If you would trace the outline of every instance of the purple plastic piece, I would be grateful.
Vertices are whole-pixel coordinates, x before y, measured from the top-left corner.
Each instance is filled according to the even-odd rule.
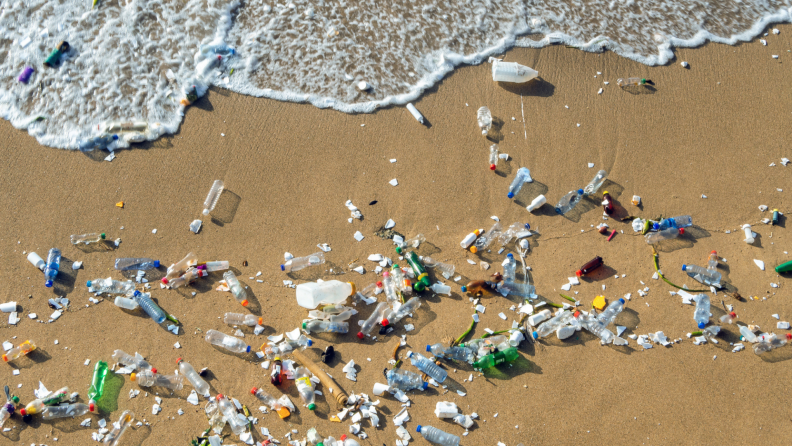
[[[26,66],[18,77],[17,80],[20,82],[27,84],[30,78],[34,71],[35,71],[33,67],[27,66]]]

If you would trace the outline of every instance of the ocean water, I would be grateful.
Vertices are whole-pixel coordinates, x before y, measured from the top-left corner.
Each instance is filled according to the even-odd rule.
[[[461,64],[482,64],[488,57],[512,47],[539,47],[555,44],[571,45],[586,51],[610,51],[648,65],[665,64],[673,57],[673,47],[694,47],[709,41],[731,44],[755,38],[768,24],[792,22],[792,0],[721,0],[716,2],[699,0],[521,0],[394,0],[276,1],[268,0],[99,0],[93,8],[90,0],[5,0],[0,13],[0,37],[3,49],[0,65],[0,113],[17,128],[25,129],[43,145],[74,150],[87,141],[113,132],[120,138],[109,143],[110,150],[175,132],[183,120],[185,96],[191,92],[200,97],[211,85],[250,95],[311,104],[347,112],[371,112],[382,106],[409,103]],[[63,39],[71,45],[55,67],[44,67],[43,60]],[[16,79],[27,65],[35,69],[27,84]],[[372,87],[364,92],[356,87],[362,80]],[[135,123],[114,131],[113,123]]]

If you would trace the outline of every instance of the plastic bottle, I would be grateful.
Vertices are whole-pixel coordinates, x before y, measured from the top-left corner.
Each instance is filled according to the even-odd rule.
[[[177,391],[182,389],[183,387],[184,376],[179,374],[169,375],[163,375],[155,373],[149,370],[143,370],[136,373],[132,373],[130,379],[133,382],[137,382],[140,387],[163,387]]]
[[[703,329],[709,321],[710,315],[710,301],[709,297],[705,294],[699,294],[693,298],[696,303],[696,306],[694,312],[694,319],[699,327],[697,328]]]
[[[383,289],[385,293],[387,302],[392,304],[400,301],[400,300],[396,293],[395,289],[393,285],[393,280],[390,275],[390,272],[384,270],[383,275],[382,283],[383,285]]]
[[[499,150],[498,144],[493,144],[490,146],[489,157],[489,169],[494,171],[497,167],[498,160]]]
[[[92,382],[88,390],[87,395],[89,399],[89,409],[92,413],[96,411],[95,404],[103,395],[104,387],[109,368],[106,362],[100,360],[96,362],[92,379]]]
[[[602,185],[605,181],[607,177],[607,172],[604,170],[599,170],[595,176],[588,184],[584,189],[584,195],[591,195],[597,192]]]
[[[565,310],[540,325],[533,333],[533,337],[536,339],[545,337],[554,332],[557,328],[567,324],[572,319],[573,315],[569,310]]]
[[[294,348],[301,347],[309,347],[313,345],[313,341],[302,334],[295,340],[287,338],[283,342]]]
[[[73,417],[80,416],[87,414],[90,410],[89,406],[82,403],[76,403],[74,404],[63,404],[56,406],[48,406],[43,412],[41,417],[45,420],[49,420],[59,418]]]
[[[464,249],[466,249],[472,244],[475,242],[476,238],[484,232],[483,228],[476,230],[464,237],[464,239],[460,242],[460,246]]]
[[[539,195],[526,207],[527,211],[532,212],[537,209],[544,205],[547,201],[545,196],[543,195]]]
[[[492,115],[490,111],[487,106],[483,106],[478,109],[477,114],[477,122],[483,136],[487,136],[488,133],[491,128],[492,124]]]
[[[473,350],[463,347],[458,346],[445,348],[442,344],[438,343],[433,345],[427,345],[427,352],[431,352],[436,357],[441,357],[457,361],[466,362],[472,362],[475,357]]]
[[[595,258],[585,264],[576,272],[576,277],[580,277],[593,271],[601,267],[604,263],[603,259],[599,256],[596,256]]]
[[[420,244],[425,242],[425,236],[422,234],[417,234],[417,235],[400,243],[397,243],[396,252],[399,254],[403,254],[403,250],[407,248],[417,249],[420,245]]]
[[[324,332],[339,333],[344,334],[349,332],[349,322],[333,322],[321,320],[308,320],[303,322],[302,329],[309,333],[320,333]]]
[[[744,339],[745,340],[752,343],[757,342],[757,337],[749,327],[745,325],[741,325],[739,329],[740,333]]]
[[[136,290],[133,295],[133,297],[138,304],[157,324],[161,324],[166,318],[166,314],[150,297],[150,293],[142,293]]]
[[[433,268],[441,273],[441,275],[447,279],[449,279],[454,275],[455,269],[454,265],[437,261],[427,255],[421,258],[424,265],[428,267]]]
[[[244,307],[248,306],[247,294],[244,288],[243,288],[233,272],[234,271],[229,270],[224,273],[223,276],[230,290],[236,301],[240,303]]]
[[[420,307],[422,303],[419,296],[415,296],[404,304],[400,306],[398,310],[390,316],[388,320],[390,325],[394,324],[398,322],[406,316],[412,313]]]
[[[228,261],[212,261],[210,262],[206,262],[204,265],[207,272],[211,272],[227,270],[229,269],[230,265]]]
[[[127,409],[121,415],[117,423],[114,423],[113,428],[104,438],[104,445],[117,446],[119,443],[121,438],[127,429],[132,423],[134,420],[135,414]]]
[[[40,270],[43,271],[46,265],[46,264],[42,258],[36,253],[34,252],[30,252],[27,257],[28,261]]]
[[[576,191],[571,191],[561,198],[561,199],[555,207],[556,213],[563,215],[571,210],[579,203],[583,196],[583,189],[579,189]]]
[[[77,143],[78,149],[83,152],[92,151],[96,149],[103,149],[107,147],[115,141],[117,141],[119,138],[117,134],[111,135],[101,135],[92,137],[85,139],[80,139]]]
[[[396,368],[388,370],[386,375],[388,386],[404,391],[414,390],[425,390],[428,386],[428,382],[423,381],[420,375],[412,371]]]
[[[603,201],[602,203],[605,214],[610,215],[615,211],[615,207],[613,201],[613,200],[608,191],[604,191],[603,194]]]
[[[417,425],[416,431],[422,435],[429,442],[443,446],[459,446],[460,438],[456,436],[431,426],[425,426]]]
[[[85,282],[90,292],[98,293],[129,295],[135,292],[135,284],[131,280],[125,281],[117,281],[109,277],[105,279],[97,279]]]
[[[575,318],[580,324],[584,328],[596,336],[599,337],[603,345],[611,343],[615,337],[615,335],[601,323],[596,318],[592,312],[586,317],[581,317],[581,315],[576,316]]]
[[[156,371],[142,356],[137,353],[133,356],[121,350],[117,349],[114,352],[111,358],[116,362],[126,367],[136,370],[150,370],[156,373]]]
[[[670,228],[657,232],[650,232],[645,235],[645,239],[648,244],[655,244],[660,242],[664,240],[673,239],[678,237],[684,234],[685,230],[684,228]]]
[[[481,251],[488,248],[492,241],[499,237],[502,233],[502,228],[499,222],[496,222],[490,229],[482,234],[475,240],[474,244],[470,247],[470,251],[474,253]]]
[[[83,243],[87,245],[91,243],[96,243],[104,240],[106,236],[105,233],[97,234],[99,233],[88,233],[90,234],[71,235],[70,240],[73,245],[77,245]]]
[[[198,258],[194,253],[190,252],[183,259],[176,263],[171,265],[167,270],[165,278],[169,280],[174,279],[182,275],[191,266],[195,266],[198,262]]]
[[[325,263],[324,252],[318,252],[308,256],[295,258],[291,259],[284,264],[280,265],[281,271],[291,272],[295,272],[307,267]]]
[[[36,345],[30,340],[27,340],[18,346],[12,348],[2,355],[3,362],[7,362],[12,361],[28,354],[36,349]]]
[[[315,398],[315,392],[313,384],[310,379],[311,373],[304,367],[298,367],[295,371],[295,384],[299,394],[304,403],[306,404],[309,410],[314,410],[316,406],[314,402]]]
[[[210,54],[214,54],[224,56],[236,55],[236,50],[222,42],[210,44],[202,45],[201,44],[200,49],[201,53],[205,55]]]
[[[769,336],[763,336],[761,340],[753,345],[754,351],[757,355],[785,345],[787,342],[787,340],[779,338],[772,332]]]
[[[721,274],[713,269],[705,268],[695,265],[683,265],[682,270],[686,272],[690,277],[708,286],[720,287],[721,278]]]
[[[348,297],[353,296],[356,292],[356,288],[353,282],[341,282],[337,280],[304,283],[297,285],[296,290],[297,304],[308,309],[314,309],[321,304],[340,304],[346,301]]]
[[[713,250],[710,254],[708,260],[708,269],[714,271],[717,269],[719,258],[717,251]]]
[[[179,372],[186,377],[197,393],[205,396],[209,395],[210,386],[195,370],[192,366],[181,358],[177,358],[177,363]]]
[[[601,323],[604,327],[614,322],[614,320],[623,310],[626,301],[622,298],[618,299],[618,300],[611,302],[605,310],[596,317],[597,321]]]
[[[507,195],[510,199],[517,195],[525,183],[530,183],[534,181],[531,177],[529,168],[524,167],[520,167],[517,172],[509,187]]]
[[[516,274],[516,261],[512,253],[508,253],[505,260],[502,262],[503,270],[503,283],[509,284],[515,282]]]
[[[630,77],[632,78],[621,78],[617,79],[617,85],[621,87],[632,86],[638,86],[646,84],[646,78]]]
[[[46,278],[45,287],[53,287],[53,281],[57,275],[59,271],[59,266],[61,258],[61,254],[60,250],[56,248],[53,248],[49,250],[47,258],[46,265],[44,272]]]
[[[491,58],[493,81],[500,82],[523,83],[535,78],[538,76],[538,72],[532,68],[513,62],[503,62],[502,60]]]
[[[224,323],[231,325],[244,325],[253,327],[257,325],[263,325],[263,318],[257,316],[252,314],[225,313],[224,318]]]
[[[51,393],[43,398],[39,398],[28,403],[20,412],[22,416],[38,414],[43,412],[47,406],[52,406],[57,405],[70,397],[68,387],[64,387]]]
[[[159,268],[160,264],[160,260],[154,260],[147,258],[118,258],[115,262],[115,269],[120,271],[139,270],[146,270],[155,268]]]
[[[272,396],[261,389],[253,387],[251,392],[261,403],[265,404],[272,410],[278,413],[282,419],[290,415],[290,411],[281,404]]]
[[[391,271],[389,273],[392,279],[392,284],[393,288],[397,293],[401,293],[408,296],[412,294],[412,284],[410,280],[405,276],[404,272],[398,264],[394,264]]]
[[[209,191],[204,203],[203,215],[209,215],[214,209],[222,193],[224,188],[224,184],[222,180],[215,180]]]
[[[686,215],[670,218],[662,219],[658,225],[658,230],[663,230],[671,228],[684,228],[692,226],[692,219],[690,215]]]
[[[217,396],[217,400],[219,409],[226,419],[234,434],[239,435],[245,431],[247,427],[247,420],[244,421],[240,418],[235,406],[228,398],[221,394]]]
[[[419,257],[414,251],[410,251],[404,256],[410,265],[416,280],[415,284],[413,287],[415,291],[420,292],[424,290],[427,287],[431,286],[431,282],[426,271],[426,270]]]
[[[384,302],[380,302],[371,314],[365,321],[361,321],[360,331],[356,334],[359,339],[362,339],[372,331],[376,324],[381,322],[383,326],[387,326],[389,322],[385,319],[383,319],[383,315],[386,309],[388,309],[388,303]]]
[[[410,352],[408,356],[413,366],[425,373],[430,377],[436,380],[438,383],[442,383],[447,377],[447,372],[435,364],[427,358],[416,352]]]
[[[477,356],[483,356],[499,351],[503,351],[511,347],[509,342],[509,338],[504,335],[491,336],[491,337],[476,339],[461,345],[461,347],[468,348],[476,352]]]
[[[249,353],[252,348],[239,338],[225,334],[215,330],[208,330],[206,333],[205,340],[214,345],[225,349],[234,353]]]
[[[490,368],[505,362],[513,362],[519,358],[519,353],[515,347],[511,347],[505,350],[486,355],[474,363],[473,364],[474,368],[479,369],[483,369]]]
[[[0,427],[2,427],[7,420],[15,413],[16,406],[19,402],[19,398],[16,396],[11,396],[9,387],[7,384],[4,388],[6,399],[6,403],[0,407]]]
[[[273,361],[272,368],[270,374],[270,381],[272,385],[278,386],[283,383],[283,371],[282,362],[279,357],[275,357]]]
[[[193,267],[189,267],[184,274],[178,277],[173,279],[169,279],[166,277],[162,279],[163,283],[169,285],[172,289],[176,289],[189,284],[202,277],[205,277],[209,274],[204,270]]]

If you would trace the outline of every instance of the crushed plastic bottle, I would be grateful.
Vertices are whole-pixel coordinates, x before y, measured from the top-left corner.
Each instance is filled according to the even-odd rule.
[[[140,387],[163,387],[177,391],[182,389],[183,387],[184,376],[179,374],[169,375],[163,375],[155,373],[150,370],[144,370],[131,374],[130,379],[133,382],[137,382]]]
[[[410,352],[408,355],[413,366],[425,373],[430,377],[434,379],[439,383],[441,383],[447,378],[447,372],[435,364],[427,358],[416,352]]]
[[[499,351],[503,351],[511,347],[508,336],[502,335],[496,335],[485,338],[474,339],[469,342],[460,345],[460,347],[467,348],[475,352],[480,357]]]
[[[147,258],[117,258],[115,262],[115,269],[120,271],[139,270],[147,270],[160,267],[160,261]]]
[[[477,361],[473,363],[473,367],[480,370],[487,369],[506,362],[513,362],[519,358],[519,353],[515,347],[510,347],[508,349],[494,353],[489,354],[482,357]]]
[[[494,171],[497,167],[499,153],[499,149],[498,144],[491,144],[489,152],[489,169]]]
[[[520,239],[531,235],[530,226],[528,223],[524,224],[520,222],[513,223],[504,231],[498,236],[498,241],[501,246],[505,246],[514,239]]]
[[[713,269],[705,268],[695,265],[683,265],[681,270],[686,272],[688,276],[703,284],[720,288],[721,284],[721,274]]]
[[[119,445],[121,438],[125,432],[131,425],[134,420],[135,414],[127,409],[120,415],[118,422],[113,424],[113,429],[104,437],[104,445],[115,446]]]
[[[100,360],[96,362],[91,384],[88,390],[87,395],[89,399],[89,410],[94,413],[96,410],[95,404],[103,395],[104,388],[109,368],[106,362]]]
[[[398,310],[390,315],[388,319],[389,325],[392,325],[400,321],[400,320],[416,311],[422,304],[421,300],[419,296],[414,296],[413,298],[409,299],[406,303],[401,305]]]
[[[178,369],[180,374],[184,375],[199,395],[209,396],[210,386],[199,374],[192,366],[181,358],[177,358]]]
[[[671,218],[662,219],[658,225],[657,230],[663,230],[671,228],[684,228],[692,226],[692,217],[688,215],[684,215]]]
[[[482,135],[486,137],[492,125],[492,115],[490,111],[487,106],[483,106],[478,109],[477,114],[477,122]]]
[[[323,333],[321,332],[339,333],[344,334],[349,332],[349,322],[334,322],[323,320],[317,320],[313,319],[304,321],[303,320],[302,329],[309,333]]]
[[[6,398],[6,402],[0,408],[0,427],[2,427],[7,420],[15,413],[16,406],[19,402],[19,397],[10,395],[10,390],[7,384],[4,388]]]
[[[599,337],[603,345],[611,343],[616,336],[603,324],[598,321],[593,312],[587,315],[589,316],[583,316],[579,314],[575,319],[581,326],[596,336]]]
[[[645,85],[648,81],[644,78],[633,77],[629,78],[621,78],[617,79],[617,84],[619,87],[634,86],[638,86]]]
[[[315,398],[315,393],[314,386],[310,379],[312,375],[306,367],[298,367],[295,371],[295,383],[298,392],[301,398],[308,408],[310,410],[314,410],[316,406],[314,402]]]
[[[618,300],[611,302],[605,310],[596,317],[597,321],[604,326],[610,325],[615,319],[623,310],[626,301],[622,298],[618,299]]]
[[[394,292],[399,293],[405,296],[411,295],[413,290],[411,281],[407,278],[404,272],[398,264],[394,264],[391,271],[389,273],[392,279],[392,285]]]
[[[134,291],[133,297],[138,304],[157,324],[161,324],[166,318],[166,314],[150,297],[150,293],[142,293],[139,291]]]
[[[295,272],[307,267],[325,263],[324,252],[321,251],[304,257],[292,258],[285,263],[280,265],[281,271],[290,272]]]
[[[41,417],[45,420],[81,416],[90,412],[90,408],[88,405],[81,403],[76,403],[72,404],[63,404],[56,406],[48,406],[43,412]]]
[[[550,319],[541,324],[533,333],[534,339],[544,338],[554,332],[557,328],[567,324],[573,318],[573,314],[570,311],[566,310],[559,313]]]
[[[437,261],[427,255],[421,258],[424,265],[428,267],[433,268],[441,273],[441,275],[447,279],[449,279],[454,275],[455,269],[454,265]]]
[[[176,289],[189,284],[202,277],[205,277],[209,274],[204,270],[193,267],[189,267],[184,274],[178,277],[173,279],[169,279],[166,277],[162,279],[162,283],[163,283],[169,286],[173,289]]]
[[[492,73],[493,81],[498,82],[523,83],[532,80],[538,76],[538,72],[532,68],[513,62],[503,62],[502,60],[491,58],[490,61],[492,64]]]
[[[411,371],[398,368],[387,370],[386,377],[388,385],[389,387],[398,389],[405,392],[411,390],[426,390],[429,383],[422,380],[421,375]]]
[[[61,252],[58,248],[53,248],[49,250],[47,258],[46,265],[44,272],[46,280],[45,285],[47,287],[53,287],[53,282],[58,273],[61,259]]]
[[[427,345],[427,352],[431,353],[438,358],[444,358],[456,361],[471,363],[475,357],[474,351],[468,348],[459,346],[449,347],[445,348],[442,344],[438,343],[433,345]]]
[[[781,347],[787,343],[787,340],[779,338],[774,333],[770,333],[772,334],[766,336],[762,336],[758,343],[753,344],[753,350],[757,355],[771,350],[777,348]],[[788,339],[791,336],[787,335]]]
[[[106,148],[119,139],[117,133],[112,135],[101,135],[79,140],[77,142],[78,149],[83,152],[87,152],[92,151],[96,149],[102,149]]]
[[[225,313],[224,318],[224,323],[231,325],[244,325],[252,327],[258,325],[263,325],[263,318],[257,316],[252,314]]]
[[[222,180],[215,180],[212,185],[204,203],[203,215],[209,215],[214,209],[222,193],[224,188],[224,184]]]
[[[420,244],[425,242],[426,238],[423,234],[417,234],[417,235],[400,243],[397,243],[396,252],[399,254],[403,254],[404,249],[408,248],[417,249],[420,245]]]
[[[607,178],[607,172],[604,170],[600,170],[584,189],[584,195],[588,196],[593,194],[597,192]]]
[[[249,303],[247,299],[247,294],[245,290],[241,285],[233,271],[229,270],[224,273],[223,276],[230,290],[236,301],[240,303],[243,307],[247,307]]]
[[[710,301],[709,297],[705,294],[698,294],[692,299],[695,301],[696,305],[694,312],[694,318],[699,328],[703,330],[709,321],[710,315]]]
[[[714,271],[716,270],[719,262],[719,257],[717,251],[713,250],[710,254],[708,258],[708,265],[707,269]]]
[[[495,222],[491,228],[487,231],[483,233],[475,240],[474,244],[470,247],[470,251],[474,253],[487,249],[489,247],[493,240],[497,239],[502,233],[502,228],[499,222]]]
[[[240,417],[233,403],[228,398],[221,394],[216,397],[217,399],[219,409],[224,416],[227,422],[231,428],[235,435],[240,435],[247,429],[247,419],[244,417]]]
[[[231,267],[228,261],[211,261],[203,264],[203,265],[198,265],[199,268],[203,266],[206,271],[209,272],[222,271],[227,270]]]
[[[664,240],[673,239],[679,237],[685,233],[685,228],[670,228],[657,232],[650,232],[645,235],[645,239],[648,244],[656,244]]]
[[[138,353],[133,356],[121,350],[117,349],[114,352],[111,358],[117,363],[134,370],[150,370],[156,373],[156,370]]]
[[[336,304],[340,304],[346,301],[348,297],[353,296],[356,292],[356,288],[353,282],[341,282],[337,280],[331,280],[329,281],[319,281],[299,284],[296,288],[296,296],[298,305],[308,309],[314,309],[321,304],[325,304],[329,305]]]
[[[205,340],[214,345],[225,349],[234,353],[249,353],[252,348],[242,340],[236,337],[225,334],[215,330],[208,330],[206,333]]]
[[[261,389],[254,387],[251,392],[260,402],[267,405],[270,409],[274,411],[283,419],[290,415],[290,411],[286,408],[276,399],[272,396]]]
[[[30,340],[27,340],[18,346],[12,348],[2,355],[3,362],[9,362],[19,358],[28,354],[36,349],[36,345]]]
[[[442,446],[459,446],[460,438],[456,436],[431,426],[425,426],[417,425],[416,431],[422,435],[429,442]]]
[[[577,191],[570,191],[563,197],[561,199],[555,207],[556,213],[563,215],[567,213],[575,207],[581,200],[583,196],[584,190],[579,188]]]
[[[90,234],[71,235],[70,240],[73,245],[84,244],[97,243],[104,240],[107,234],[103,233],[88,233]]]
[[[401,302],[397,294],[389,271],[384,271],[382,278],[383,289],[386,296],[387,302],[392,305],[395,303]]]
[[[171,265],[167,270],[165,278],[169,280],[174,279],[180,276],[186,272],[189,267],[197,265],[198,261],[197,257],[194,253],[190,252],[183,259],[176,263]]]
[[[24,408],[19,411],[22,416],[33,415],[43,412],[47,406],[52,406],[57,405],[69,398],[69,391],[68,387],[64,387],[53,392],[42,398],[38,398],[27,404]]]
[[[90,292],[97,293],[118,294],[128,296],[135,292],[135,284],[131,280],[125,281],[117,281],[109,277],[105,279],[97,279],[85,282]]]
[[[384,302],[380,302],[368,318],[364,321],[360,321],[360,331],[357,333],[357,337],[362,340],[373,330],[377,323],[382,323],[383,327],[388,325],[387,319],[383,319],[383,315],[388,308],[388,303]]]
[[[525,167],[520,167],[517,172],[509,187],[507,195],[510,199],[519,193],[524,184],[533,182],[529,169]]]

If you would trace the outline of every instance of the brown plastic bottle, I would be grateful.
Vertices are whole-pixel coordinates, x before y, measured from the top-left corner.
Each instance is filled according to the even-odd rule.
[[[274,358],[274,362],[272,367],[270,380],[273,385],[278,386],[282,384],[282,362],[280,358]]]
[[[603,202],[604,212],[609,215],[610,215],[614,212],[615,208],[613,202],[613,200],[608,191],[604,191],[603,194]]]
[[[605,263],[602,258],[598,256],[596,257],[582,266],[576,273],[577,276],[580,277],[583,275],[587,274],[600,267]]]

